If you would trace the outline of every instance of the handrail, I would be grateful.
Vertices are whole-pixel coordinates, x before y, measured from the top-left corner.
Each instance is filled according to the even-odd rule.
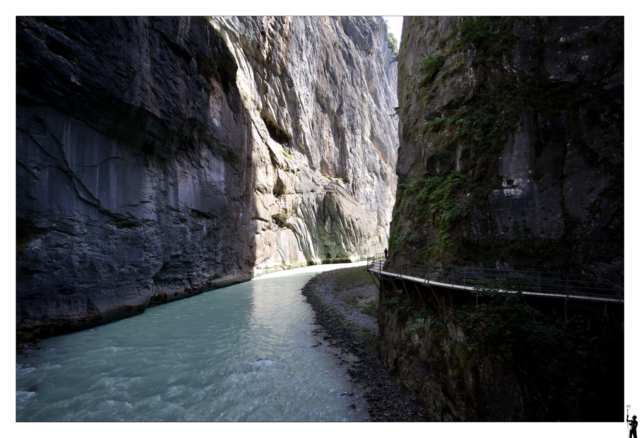
[[[381,253],[367,258],[367,270],[383,275],[415,281],[425,284],[435,284],[454,289],[460,289],[477,292],[484,290],[492,290],[502,293],[514,293],[514,291],[529,295],[545,296],[569,299],[582,299],[609,302],[624,302],[624,286],[622,278],[588,275],[568,275],[557,272],[532,271],[518,270],[451,266],[445,267],[436,267],[429,265],[421,265],[388,260]]]

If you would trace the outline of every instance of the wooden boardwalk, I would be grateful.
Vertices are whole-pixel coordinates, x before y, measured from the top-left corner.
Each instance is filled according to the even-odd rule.
[[[436,269],[432,276],[426,266],[421,269],[411,268],[417,265],[401,264],[395,264],[394,270],[400,270],[400,273],[391,271],[387,265],[387,260],[379,257],[368,258],[367,271],[379,276],[408,281],[428,286],[435,286],[474,293],[478,293],[478,288],[482,289],[482,284],[472,285],[466,284],[471,280],[465,276],[460,282],[460,275],[456,275],[452,267],[449,282],[441,278],[434,279],[429,277],[436,277]],[[566,287],[564,291],[560,291],[558,279],[554,279],[552,283],[547,281],[544,285],[547,290],[542,291],[543,287],[538,287],[539,290],[526,290],[528,285],[523,286],[521,293],[526,296],[530,296],[559,299],[621,304],[624,302],[622,285],[612,283],[606,287],[581,286],[574,280],[570,281],[567,276]],[[535,283],[536,279],[526,278],[532,273],[525,271],[503,271],[510,274],[517,273],[520,277]],[[487,271],[493,273],[500,270],[469,269],[469,272],[475,274],[472,281],[479,280],[478,272]],[[496,293],[507,294],[517,294],[521,291],[502,289],[495,289]],[[442,277],[441,272],[448,274],[448,269],[440,271],[438,277]],[[415,272],[421,272],[423,276],[417,276]],[[550,289],[549,284],[555,286]],[[459,269],[467,269],[469,268],[455,268]],[[563,277],[559,279],[564,282]]]

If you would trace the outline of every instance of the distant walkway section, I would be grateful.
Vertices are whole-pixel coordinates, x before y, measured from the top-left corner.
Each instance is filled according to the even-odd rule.
[[[383,253],[367,258],[367,271],[380,277],[385,277],[427,285],[459,290],[475,293],[488,292],[515,294],[520,293],[526,296],[532,296],[609,303],[624,303],[624,283],[622,278],[616,278],[581,275],[565,275],[555,272],[547,272],[459,267],[451,266],[446,268],[412,264],[386,260]]]

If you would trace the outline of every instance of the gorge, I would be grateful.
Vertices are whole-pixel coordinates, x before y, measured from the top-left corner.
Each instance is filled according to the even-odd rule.
[[[622,17],[405,17],[399,51],[381,17],[17,17],[16,173],[16,306],[18,421],[212,420],[249,421],[388,421],[381,407],[375,417],[366,414],[367,389],[356,388],[333,357],[362,350],[358,343],[335,353],[312,327],[312,311],[299,292],[313,274],[377,256],[381,266],[421,265],[436,273],[452,266],[548,274],[588,276],[624,284],[624,21]],[[515,274],[500,284],[477,284],[472,294],[381,278],[366,311],[378,324],[370,354],[419,400],[425,414],[407,411],[402,418],[441,421],[616,421],[624,393],[624,307],[563,300],[524,298]],[[317,314],[338,315],[319,295],[309,294]],[[315,375],[322,376],[302,395],[300,407],[290,400]],[[324,285],[308,282],[326,295],[340,288],[338,279]],[[365,306],[357,285],[345,309]],[[84,376],[78,364],[86,360],[92,371]],[[82,375],[76,383],[66,380],[68,373]],[[513,296],[498,293],[510,286]]]
[[[148,307],[251,278],[255,274],[278,268],[337,261],[355,261],[385,248],[395,191],[396,127],[391,115],[396,104],[396,67],[381,18],[345,17],[250,17],[228,18],[178,17],[17,17],[17,334],[22,342],[98,325],[142,312]]]

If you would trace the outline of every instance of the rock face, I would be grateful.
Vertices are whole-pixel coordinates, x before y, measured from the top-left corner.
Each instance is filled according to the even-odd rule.
[[[397,169],[400,182],[392,227],[391,252],[396,257],[411,260],[429,260],[433,263],[495,266],[608,275],[623,275],[623,21],[621,17],[516,17],[502,18],[418,17],[405,19],[399,58],[400,145]]]
[[[17,21],[17,321],[19,340],[50,336],[144,312],[144,308],[252,277],[255,270],[339,259],[355,259],[383,249],[395,190],[395,131],[390,114],[396,102],[389,76],[393,71],[382,20],[352,21],[350,38],[337,19],[301,18],[213,20],[245,29],[229,47],[207,19],[199,18],[20,17]]]
[[[621,17],[508,17],[405,17],[399,57],[399,121],[400,143],[397,170],[399,184],[390,237],[391,259],[444,267],[448,264],[623,276],[623,254],[623,21]],[[480,294],[480,306],[472,294],[388,282],[382,290],[380,315],[381,357],[418,394],[435,420],[508,421],[616,421],[620,419],[610,407],[621,402],[623,395],[623,308],[604,314],[602,306],[557,302]]]
[[[624,398],[624,309],[620,306],[610,307],[607,315],[603,315],[603,304],[591,305],[573,301],[568,304],[568,323],[557,316],[563,312],[563,302],[559,300],[537,300],[528,298],[526,302],[481,296],[477,307],[473,295],[436,287],[431,288],[388,281],[381,293],[380,332],[380,355],[384,365],[418,396],[434,421],[619,421],[623,418],[615,408]]]
[[[212,19],[212,24],[221,32],[238,63],[238,82],[244,102],[251,115],[254,172],[253,201],[251,213],[256,272],[288,266],[337,261],[353,261],[384,250],[386,246],[396,183],[394,168],[396,160],[397,129],[391,115],[397,103],[395,88],[396,63],[391,61],[394,55],[388,46],[386,27],[383,20],[358,17],[229,17]]]

